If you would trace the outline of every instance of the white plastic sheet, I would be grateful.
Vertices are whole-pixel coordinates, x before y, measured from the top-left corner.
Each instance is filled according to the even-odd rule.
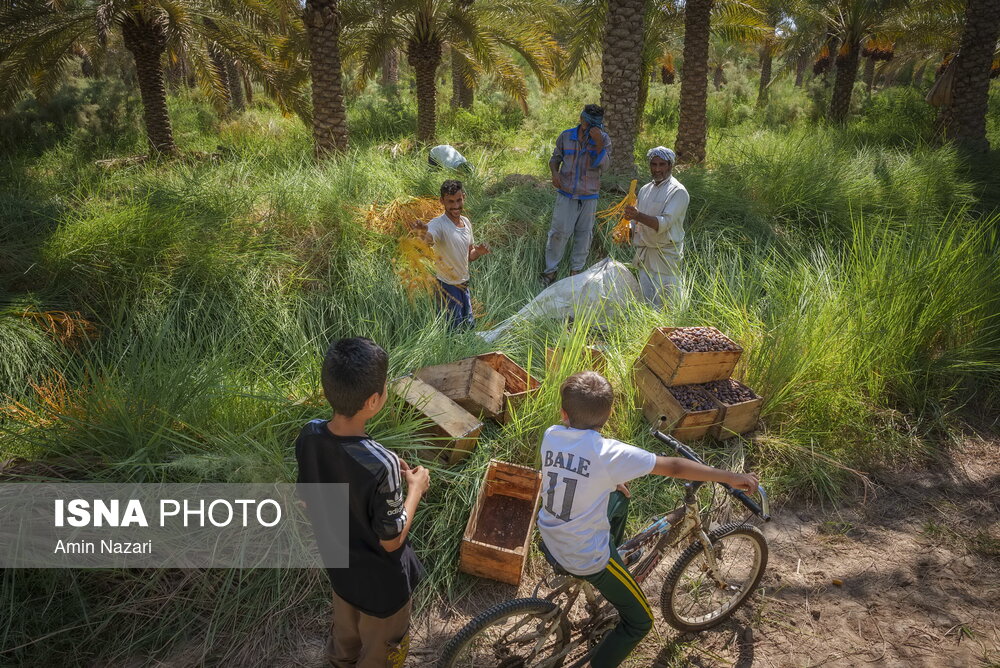
[[[585,313],[593,315],[595,324],[602,324],[614,318],[623,306],[641,300],[642,296],[638,282],[628,267],[609,258],[605,258],[577,275],[555,282],[540,293],[518,312],[491,330],[478,333],[485,341],[492,343],[517,322],[538,318],[563,319],[570,317],[579,318]]]

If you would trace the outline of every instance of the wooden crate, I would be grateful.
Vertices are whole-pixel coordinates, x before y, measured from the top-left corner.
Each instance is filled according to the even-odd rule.
[[[705,352],[683,352],[667,337],[676,327],[661,327],[653,330],[640,358],[650,370],[668,386],[696,384],[729,378],[742,353],[742,348],[731,351]]]
[[[437,389],[471,413],[480,417],[498,418],[503,411],[504,401],[505,378],[484,361],[474,358],[466,358],[456,362],[422,368],[415,373],[416,377]]]
[[[607,371],[606,347],[600,344],[591,345],[585,346],[583,353],[582,362],[584,368],[579,370],[592,370],[606,376]],[[556,370],[560,364],[563,353],[563,348],[546,347],[546,370],[551,371]]]
[[[716,407],[709,410],[699,411],[689,411],[683,408],[664,383],[640,360],[634,369],[634,377],[642,404],[644,415],[651,424],[657,425],[661,415],[667,417],[667,429],[674,436],[683,441],[700,439],[704,437],[715,427],[720,424],[720,410],[718,401],[708,395]]]
[[[519,408],[527,396],[539,392],[541,383],[530,375],[527,371],[501,352],[492,352],[477,356],[477,359],[483,360],[503,376],[505,380],[504,399],[504,408],[499,420],[503,423],[509,422],[512,408]]]
[[[452,465],[464,459],[475,446],[483,423],[463,408],[433,387],[422,380],[409,376],[392,381],[390,389],[396,394],[402,397],[406,403],[430,419],[433,423],[428,433],[448,439],[440,443],[436,454],[446,460],[447,464]]]
[[[459,569],[466,573],[515,585],[520,583],[534,528],[540,495],[541,472],[528,467],[491,460],[483,480],[476,503],[469,518],[460,547]]]
[[[758,396],[754,399],[736,404],[726,404],[706,390],[707,393],[715,399],[720,409],[720,423],[712,430],[711,435],[718,439],[723,440],[753,431],[757,425],[763,401],[762,397]]]

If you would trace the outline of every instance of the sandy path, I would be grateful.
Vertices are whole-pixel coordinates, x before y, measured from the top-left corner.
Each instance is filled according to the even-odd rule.
[[[759,593],[735,617],[714,630],[697,635],[679,634],[660,620],[627,665],[635,667],[714,666],[972,666],[1000,668],[1000,447],[994,442],[970,440],[928,471],[906,471],[878,477],[874,499],[830,509],[787,507],[776,509],[775,520],[763,528],[770,545],[770,562]],[[530,583],[519,589],[485,583],[463,602],[446,610],[437,609],[414,620],[413,643],[408,666],[432,666],[445,639],[473,615],[497,601],[530,594]],[[316,633],[283,665],[322,666],[321,636]],[[656,609],[660,581],[665,565],[644,586]],[[544,566],[532,563],[526,579],[532,583]]]

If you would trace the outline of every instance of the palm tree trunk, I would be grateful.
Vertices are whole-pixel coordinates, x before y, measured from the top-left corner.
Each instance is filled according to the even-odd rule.
[[[1000,26],[1000,4],[993,0],[968,0],[964,28],[957,60],[950,107],[951,117],[946,128],[946,136],[965,150],[976,153],[989,151],[989,143],[986,134],[986,118],[992,61]]]
[[[253,91],[251,79],[245,69],[241,68],[241,73],[242,83],[244,87],[246,102],[247,105],[253,105]]]
[[[399,52],[396,47],[388,49],[383,59],[381,74],[380,85],[384,88],[390,88],[398,85],[399,79]]]
[[[831,101],[830,114],[831,120],[838,123],[844,122],[849,114],[854,83],[856,79],[859,61],[860,47],[860,40],[856,38],[849,38],[847,51],[843,56],[837,55],[837,72]]]
[[[868,95],[870,96],[872,92],[874,82],[875,66],[875,60],[870,56],[865,59],[864,81]]]
[[[177,149],[172,134],[172,130],[166,104],[166,95],[161,58],[166,46],[166,35],[163,26],[159,23],[149,21],[137,15],[128,15],[122,23],[123,42],[126,48],[133,56],[143,106],[144,122],[151,153],[160,155],[176,153]]]
[[[681,83],[679,125],[675,149],[680,162],[701,162],[705,158],[707,134],[707,105],[708,59],[710,28],[710,16],[713,0],[688,0],[685,7],[685,29]]]
[[[914,85],[919,88],[923,82],[924,76],[926,69],[926,61],[918,68],[916,72],[912,74],[911,80],[909,85]]]
[[[467,70],[467,65],[453,47],[451,51],[452,67],[452,93],[451,104],[452,108],[456,108],[471,109],[474,101],[474,91],[468,84],[466,80]]]
[[[239,64],[233,59],[226,57],[226,70],[230,96],[230,104],[233,111],[242,111],[245,106],[242,77]]]
[[[804,75],[809,62],[810,56],[808,52],[803,52],[798,58],[796,62],[796,70],[795,87],[801,88],[803,84]]]
[[[415,72],[417,92],[418,114],[417,141],[429,142],[434,139],[436,132],[436,74],[442,58],[442,43],[435,39],[430,41],[418,42],[411,40],[408,45],[407,54],[408,62]]]
[[[716,91],[721,90],[722,86],[725,82],[725,78],[723,69],[723,65],[717,65],[714,71],[713,80],[713,84]]]
[[[602,54],[601,104],[604,108],[607,121],[607,131],[610,136],[615,157],[611,164],[612,171],[630,179],[635,177],[636,169],[634,155],[641,111],[639,103],[643,75],[648,76],[648,72],[642,66],[645,0],[609,0],[604,30]]]
[[[335,152],[347,150],[348,144],[348,128],[342,88],[342,76],[339,39],[341,30],[339,5],[338,0],[306,0],[303,19],[306,25],[310,50],[310,67],[312,83],[313,112],[312,116],[314,153],[317,158],[324,158]]]
[[[760,52],[760,57],[761,69],[758,93],[758,97],[756,103],[756,108],[762,108],[767,102],[772,70],[772,52],[770,47],[765,45]]]

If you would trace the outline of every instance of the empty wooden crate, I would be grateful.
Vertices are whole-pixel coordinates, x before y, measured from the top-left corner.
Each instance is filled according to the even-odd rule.
[[[712,329],[731,343],[732,350],[704,352],[689,352],[681,350],[668,336],[678,327],[661,327],[653,330],[641,355],[641,361],[668,386],[685,385],[729,378],[742,353],[743,349],[716,330]]]
[[[752,399],[733,403],[729,403],[717,393],[712,391],[714,383],[707,383],[704,388],[717,401],[720,408],[720,424],[712,430],[712,436],[724,440],[738,435],[747,433],[755,429],[759,420],[763,399],[747,386],[734,379],[728,380],[753,395]]]
[[[526,397],[540,390],[540,382],[531,376],[527,371],[501,352],[490,352],[475,357],[485,362],[504,377],[505,381],[504,398],[504,408],[499,420],[504,423],[509,421],[512,407],[516,409],[521,405]]]
[[[695,440],[703,437],[720,424],[720,410],[718,401],[696,386],[684,390],[704,395],[705,403],[713,407],[706,410],[689,410],[682,406],[671,390],[679,391],[679,387],[669,388],[641,361],[636,364],[634,375],[644,414],[648,421],[654,425],[658,424],[660,416],[665,416],[667,420],[666,430],[680,440]]]
[[[392,381],[391,390],[402,398],[405,402],[431,420],[432,425],[428,433],[445,438],[438,447],[448,464],[454,464],[464,459],[475,446],[482,426],[481,421],[432,386],[417,378],[409,376]]]
[[[459,569],[466,573],[515,585],[520,583],[535,524],[541,481],[541,472],[529,467],[491,460],[481,486],[477,500],[467,523],[460,549]]]
[[[503,411],[504,402],[505,378],[484,361],[473,357],[450,363],[426,367],[414,373],[416,377],[432,386],[470,412],[481,417],[498,418]]]

